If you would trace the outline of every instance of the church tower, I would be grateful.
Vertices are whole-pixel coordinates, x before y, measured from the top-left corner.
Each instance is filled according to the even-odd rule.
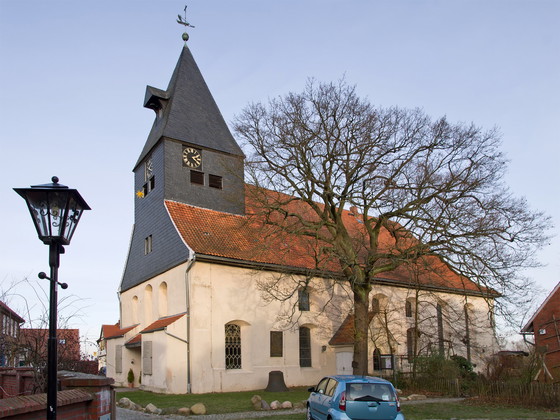
[[[185,261],[189,255],[189,250],[179,236],[167,212],[164,201],[172,201],[221,212],[243,215],[245,211],[244,188],[244,154],[232,136],[188,47],[184,45],[167,89],[163,90],[147,85],[143,107],[152,109],[156,114],[154,123],[134,168],[135,208],[135,223],[126,265],[121,285],[121,291],[128,289]]]

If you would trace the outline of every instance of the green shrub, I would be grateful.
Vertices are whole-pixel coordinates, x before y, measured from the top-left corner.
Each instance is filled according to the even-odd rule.
[[[134,378],[135,378],[133,370],[130,368],[128,372],[127,379],[128,383],[134,384]]]
[[[442,356],[438,355],[433,355],[431,356],[418,357],[415,361],[418,375],[419,378],[432,379],[444,379],[446,380],[460,378],[460,369],[457,363],[452,360],[446,359]]]

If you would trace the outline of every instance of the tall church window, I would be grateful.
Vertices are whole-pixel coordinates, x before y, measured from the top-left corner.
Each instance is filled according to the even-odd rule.
[[[309,327],[299,327],[299,345],[300,363],[300,367],[312,367],[311,348],[311,335]]]
[[[379,349],[380,348],[375,348],[374,352],[373,353],[373,358],[374,370],[378,371],[381,370],[381,353]]]
[[[241,329],[239,325],[233,324],[225,324],[225,363],[226,369],[242,369],[241,348]]]
[[[408,362],[411,363],[413,362],[417,352],[418,352],[417,345],[417,340],[419,336],[419,333],[416,328],[409,328],[407,331],[407,354]]]
[[[375,315],[380,313],[380,302],[378,298],[374,297],[371,302],[371,313]]]
[[[309,311],[310,309],[310,300],[309,291],[305,288],[303,288],[298,290],[298,309],[301,311]]]
[[[467,360],[471,363],[471,336],[470,338],[471,330],[471,313],[473,308],[471,304],[464,304],[465,330],[464,343],[466,346],[467,356]]]
[[[137,296],[133,296],[132,301],[132,322],[134,323],[138,323],[138,314],[139,300]]]
[[[147,285],[144,290],[144,321],[147,325],[148,324],[152,322],[153,315],[152,304],[152,295],[153,289],[151,285]]]
[[[158,300],[158,314],[160,318],[166,316],[168,311],[167,309],[168,301],[167,284],[166,282],[162,282],[159,287]]]
[[[438,303],[436,307],[437,317],[437,322],[438,344],[438,349],[439,355],[443,356],[444,354],[444,337],[443,314],[443,309],[442,305]]]
[[[409,318],[413,316],[412,303],[410,300],[406,300],[405,305],[405,315],[408,319]]]

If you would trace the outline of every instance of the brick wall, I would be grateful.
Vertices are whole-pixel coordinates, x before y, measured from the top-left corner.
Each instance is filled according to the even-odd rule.
[[[104,415],[109,415],[114,419],[116,414],[114,391],[112,387],[113,380],[105,377],[71,372],[61,372],[59,378],[61,390],[57,392],[57,419],[64,420],[97,420]],[[46,417],[47,394],[35,394],[4,399],[0,400],[0,418],[14,420],[32,420]]]
[[[544,355],[546,365],[553,377],[553,382],[560,382],[560,287],[548,299],[546,303],[535,317],[533,323],[536,347],[539,352]],[[541,379],[550,379],[541,375]]]
[[[29,368],[0,368],[0,399],[32,394],[34,382],[33,372],[33,368]]]

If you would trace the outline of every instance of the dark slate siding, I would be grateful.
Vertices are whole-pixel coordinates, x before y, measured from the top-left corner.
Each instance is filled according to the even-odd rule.
[[[243,157],[231,155],[222,152],[218,152],[208,149],[202,149],[202,167],[197,169],[204,173],[204,186],[190,183],[190,168],[182,165],[182,157],[183,143],[177,141],[167,140],[165,144],[166,179],[165,184],[165,199],[181,202],[208,209],[237,214],[244,214],[245,208],[244,198]],[[209,174],[221,176],[223,180],[223,189],[209,188],[208,179]]]
[[[183,242],[169,217],[164,205],[164,148],[161,141],[148,157],[152,157],[155,188],[143,198],[135,198],[135,224],[128,257],[120,288],[123,291],[139,284],[187,260],[188,256],[188,249]],[[144,177],[144,161],[136,169],[134,174],[135,182],[134,193],[141,190],[145,182]],[[145,238],[152,234],[152,252],[146,255],[144,254]]]

